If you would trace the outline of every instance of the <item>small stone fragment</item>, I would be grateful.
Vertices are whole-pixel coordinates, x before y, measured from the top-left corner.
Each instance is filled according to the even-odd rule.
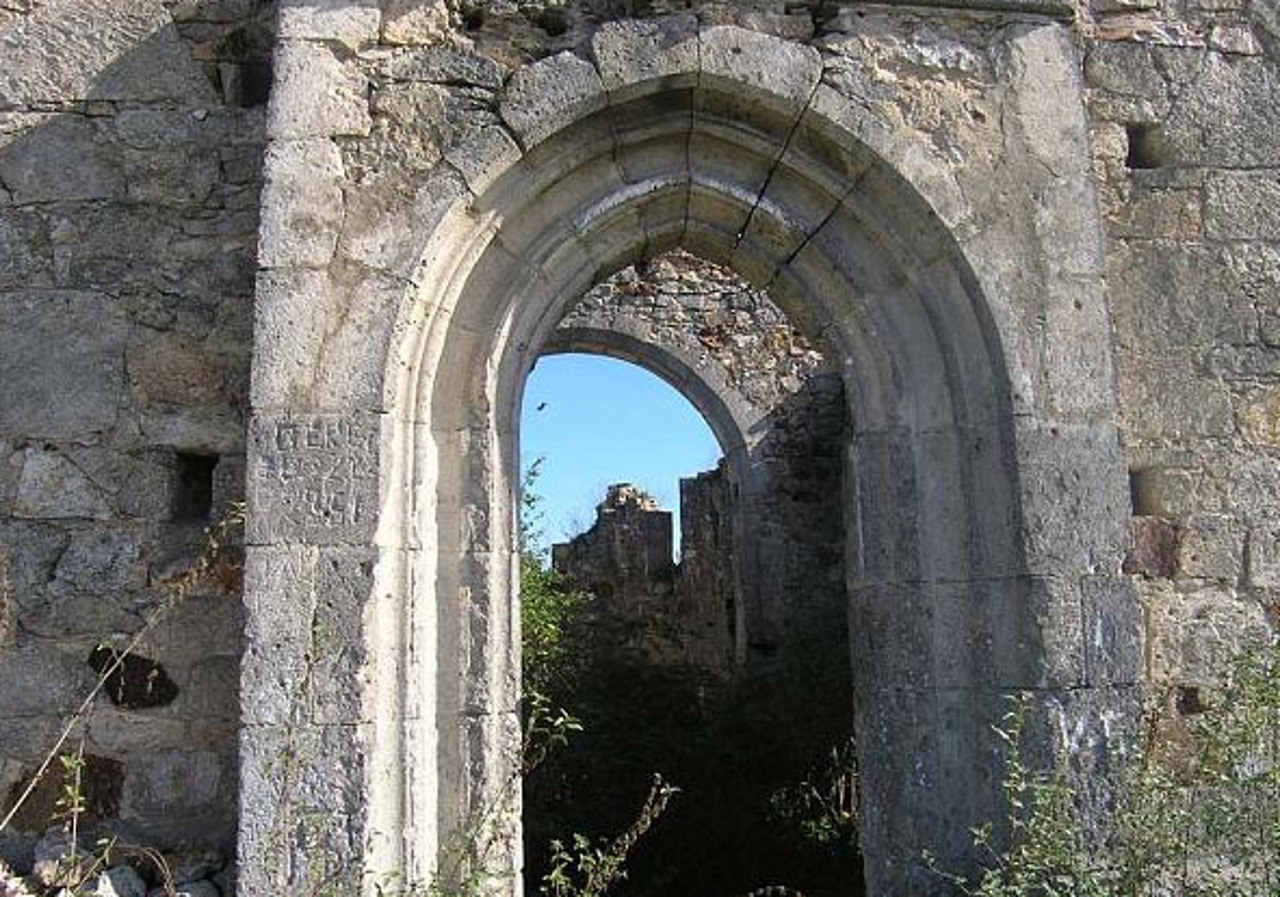
[[[1138,517],[1133,519],[1133,547],[1123,564],[1124,573],[1141,575],[1150,578],[1172,578],[1177,570],[1178,544],[1179,540],[1177,528],[1166,519],[1155,517]]]
[[[90,889],[89,893],[98,897],[144,897],[147,893],[147,885],[138,873],[131,866],[121,865],[109,869],[97,878],[96,882]]]

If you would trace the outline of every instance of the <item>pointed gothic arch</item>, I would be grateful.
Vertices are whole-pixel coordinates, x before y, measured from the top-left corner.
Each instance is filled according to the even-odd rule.
[[[1125,716],[1136,669],[1101,669],[1085,633],[1133,612],[1108,578],[1124,548],[1123,463],[1103,411],[1111,401],[1104,313],[1039,336],[1022,331],[1020,303],[1032,300],[999,238],[999,213],[1022,222],[1069,198],[1018,191],[1012,207],[959,213],[945,170],[824,82],[817,50],[731,27],[698,30],[680,18],[602,29],[594,64],[567,53],[522,69],[508,85],[502,113],[514,139],[497,126],[454,154],[459,166],[424,184],[404,207],[385,209],[375,228],[403,230],[377,292],[326,282],[355,319],[390,318],[373,347],[354,354],[322,344],[301,364],[258,372],[251,476],[250,641],[245,674],[246,704],[264,708],[246,731],[242,850],[249,881],[265,881],[273,827],[291,796],[268,787],[280,741],[313,744],[301,763],[342,792],[344,823],[301,838],[298,844],[342,842],[333,862],[366,872],[429,876],[449,834],[500,798],[514,770],[519,740],[513,486],[518,480],[515,431],[521,383],[568,301],[637,258],[677,246],[732,269],[770,293],[801,330],[821,335],[839,353],[853,431],[847,446],[847,571],[863,788],[863,844],[870,894],[909,893],[923,885],[920,851],[927,847],[955,869],[970,863],[968,829],[996,811],[1000,789],[989,728],[1009,691],[1034,688],[1075,749],[1103,750],[1107,720]],[[294,726],[255,654],[270,640],[263,628],[303,578],[273,573],[280,556],[304,557],[308,576],[349,582],[360,649],[307,678],[312,688],[348,685],[349,715]],[[282,473],[312,446],[362,469],[341,494]],[[1067,412],[1038,372],[1044,350],[1083,353],[1081,399]],[[1047,270],[1032,287],[1071,295],[1078,310],[1102,303],[1087,250],[1072,270]],[[1072,49],[1049,28],[1027,38],[1055,77],[1072,70]],[[1088,219],[1059,216],[1036,239],[1086,247],[1097,238]],[[282,307],[306,289],[307,278],[264,277],[259,302]],[[1041,476],[1064,478],[1073,518],[1065,521],[1028,483]],[[370,383],[364,407],[343,398],[350,384]],[[1061,123],[1063,141],[1080,140],[1074,119]],[[294,860],[291,883],[316,876]]]

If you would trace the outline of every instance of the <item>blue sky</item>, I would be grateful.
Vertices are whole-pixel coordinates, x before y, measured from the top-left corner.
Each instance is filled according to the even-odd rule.
[[[522,469],[538,457],[545,458],[535,490],[544,498],[542,527],[546,543],[561,541],[592,524],[595,508],[610,483],[632,482],[656,496],[661,506],[678,514],[678,479],[714,467],[720,456],[720,448],[705,421],[680,393],[657,377],[634,365],[602,356],[567,354],[541,357],[526,383],[521,418]]]

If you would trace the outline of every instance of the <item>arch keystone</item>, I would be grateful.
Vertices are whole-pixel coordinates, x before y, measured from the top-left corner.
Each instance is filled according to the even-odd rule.
[[[671,90],[692,87],[697,83],[699,66],[698,25],[696,15],[681,14],[646,20],[629,20],[605,24],[592,38],[592,49],[604,86],[614,104],[657,90]]]
[[[820,52],[815,48],[726,24],[702,30],[699,37],[700,87],[722,90],[741,97],[745,88],[755,88],[748,98],[797,117],[808,104],[821,78],[822,62]]]

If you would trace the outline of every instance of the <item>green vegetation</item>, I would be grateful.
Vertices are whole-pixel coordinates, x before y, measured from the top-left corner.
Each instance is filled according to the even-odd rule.
[[[543,543],[541,497],[535,489],[543,461],[540,457],[530,465],[523,478],[519,535],[523,683],[527,706],[530,700],[546,702],[553,693],[563,694],[570,689],[581,668],[582,654],[573,649],[569,631],[580,617],[590,596],[569,588],[561,576],[550,567],[547,547]]]
[[[1009,808],[1007,847],[997,847],[994,829],[989,824],[974,831],[975,845],[990,858],[988,868],[973,882],[940,871],[965,894],[983,897],[1273,897],[1280,893],[1280,641],[1241,657],[1229,682],[1206,711],[1184,718],[1154,717],[1143,750],[1120,784],[1111,830],[1101,845],[1089,837],[1078,807],[1078,797],[1062,768],[1050,775],[1029,770],[1020,756],[1031,699],[1026,694],[1015,699],[997,734],[1006,747],[1004,789]]]

